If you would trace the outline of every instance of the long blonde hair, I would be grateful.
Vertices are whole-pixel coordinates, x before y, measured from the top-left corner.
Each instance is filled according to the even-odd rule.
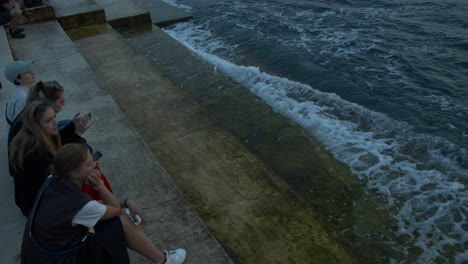
[[[10,155],[10,161],[12,165],[16,170],[23,169],[24,160],[27,155],[41,148],[45,148],[54,156],[61,145],[60,134],[51,137],[47,136],[40,125],[40,121],[44,113],[47,108],[52,108],[51,106],[43,102],[33,102],[26,106],[20,117],[23,124],[23,126],[11,142]]]

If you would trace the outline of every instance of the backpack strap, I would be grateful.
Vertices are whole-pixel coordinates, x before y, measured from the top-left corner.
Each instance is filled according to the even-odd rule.
[[[13,121],[10,120],[7,115],[7,110],[8,104],[7,102],[5,109],[5,117],[7,122],[11,127],[13,125]]]

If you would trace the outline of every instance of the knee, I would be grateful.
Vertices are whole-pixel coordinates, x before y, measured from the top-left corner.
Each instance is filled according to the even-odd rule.
[[[10,10],[12,18],[13,17],[20,17],[22,13],[19,7],[15,7],[14,9]]]
[[[125,233],[132,230],[136,227],[125,214],[120,214],[119,217],[121,221],[123,229]]]

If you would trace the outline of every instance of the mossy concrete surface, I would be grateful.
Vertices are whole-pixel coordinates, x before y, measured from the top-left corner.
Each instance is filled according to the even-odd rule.
[[[240,84],[216,70],[214,66],[199,58],[181,44],[157,27],[153,27],[151,32],[146,29],[138,34],[134,30],[130,32],[122,32],[134,49],[151,61],[155,67],[175,83],[177,87],[194,99],[218,125],[230,133],[287,184],[288,188],[318,214],[330,227],[339,229],[359,253],[378,263],[382,259],[399,258],[398,253],[392,251],[386,242],[395,243],[381,238],[393,238],[396,226],[391,217],[391,213],[386,209],[384,200],[372,193],[365,190],[362,183],[351,173],[348,167],[338,161],[314,139],[290,120],[274,111],[259,98]]]
[[[234,135],[253,153],[276,172],[293,190],[310,193],[306,196],[313,204],[315,198],[320,199],[324,193],[330,196],[348,194],[347,200],[348,204],[344,209],[348,212],[353,209],[349,205],[353,200],[360,199],[363,194],[360,184],[345,165],[337,161],[318,143],[291,121],[274,111],[246,88],[233,80],[214,70],[214,67],[198,58],[175,40],[159,29],[153,28],[153,32],[128,37],[128,40],[139,53],[147,56],[149,60],[154,61],[154,65],[179,87],[193,98],[224,128]],[[320,201],[315,206],[323,206]]]
[[[235,137],[220,127],[218,121],[213,119],[199,103],[195,101],[141,54],[139,54],[116,32],[111,30],[106,34],[82,39],[74,42],[95,73],[102,87],[111,94],[158,159],[173,178],[208,226],[237,263],[362,263],[362,259],[357,258],[348,245],[334,229],[324,225],[322,221],[303,201],[291,192],[287,184],[259,160]],[[173,67],[184,65],[191,58],[181,58],[172,61]],[[157,52],[166,52],[177,53],[179,48],[174,46],[169,49],[161,49]]]

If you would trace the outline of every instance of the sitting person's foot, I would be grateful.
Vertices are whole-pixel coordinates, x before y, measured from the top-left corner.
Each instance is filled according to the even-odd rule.
[[[14,31],[10,30],[10,34],[12,38],[24,38],[25,36],[26,35],[20,32],[22,31],[19,31],[18,29]]]
[[[24,32],[24,28],[19,27],[15,30],[19,32]]]
[[[178,249],[174,250],[169,250],[171,251],[164,250],[163,252],[166,258],[166,260],[162,263],[165,264],[179,264],[183,263],[186,257],[186,251],[183,249]]]

